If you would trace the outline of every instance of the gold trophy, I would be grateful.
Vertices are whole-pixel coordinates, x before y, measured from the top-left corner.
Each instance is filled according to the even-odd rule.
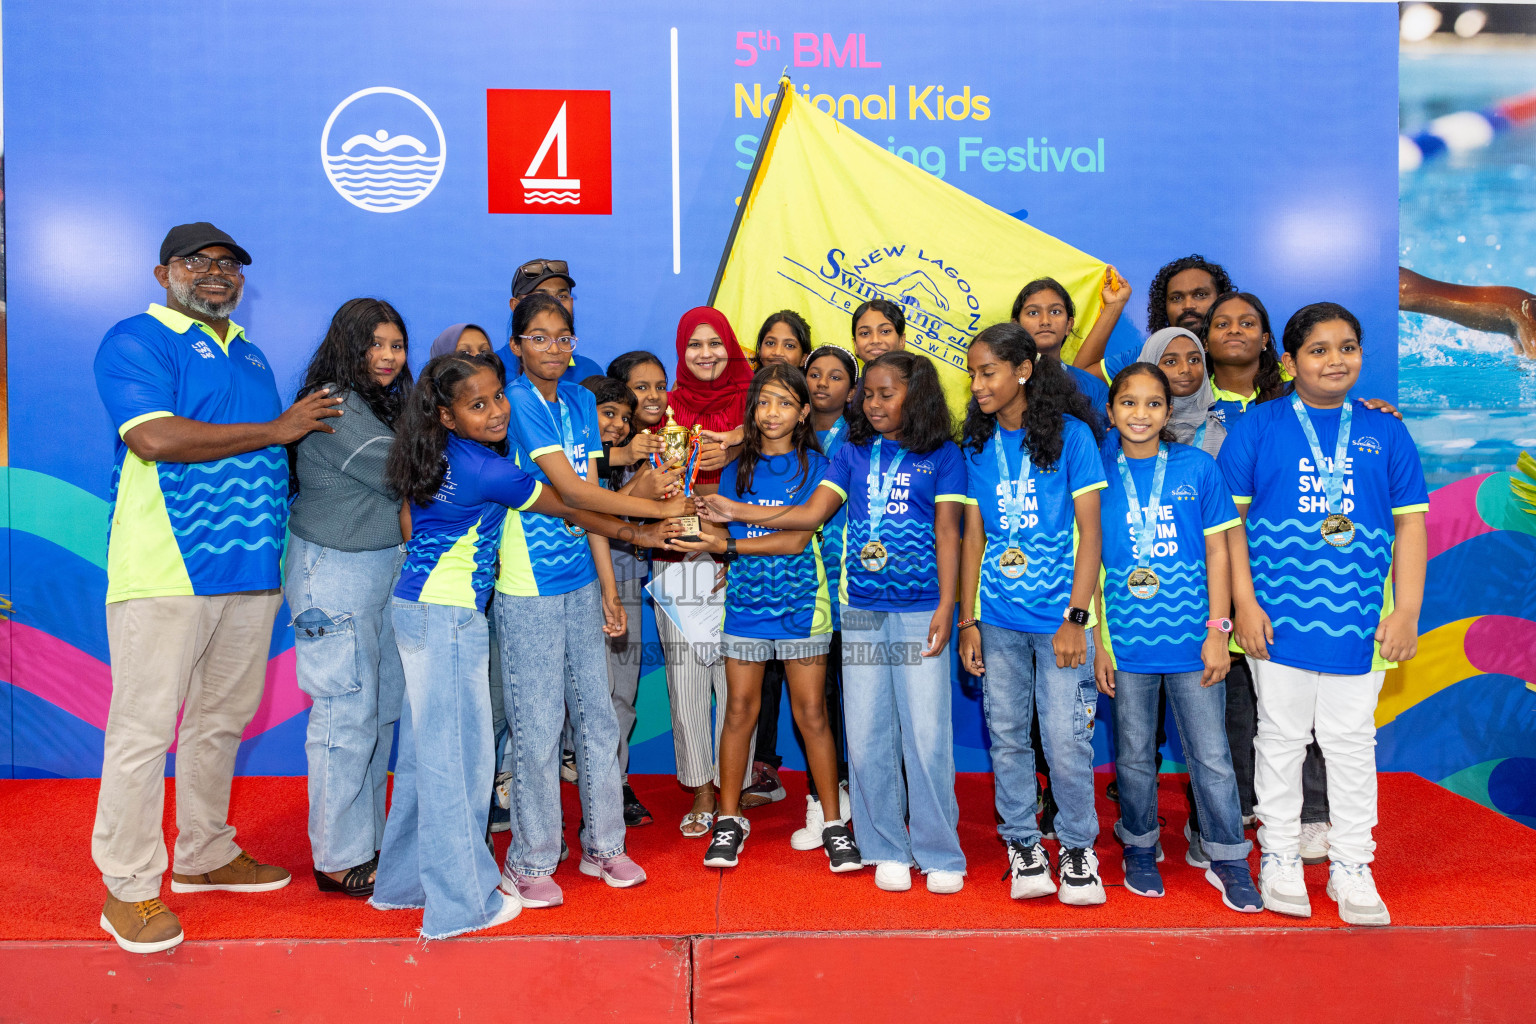
[[[666,425],[660,430],[664,450],[660,456],[652,455],[653,464],[657,467],[674,462],[679,463],[684,496],[692,496],[700,444],[699,427],[688,427],[677,424],[673,414],[669,408]],[[700,520],[697,515],[679,517],[678,521],[684,533],[676,539],[685,541],[698,541],[701,534]]]

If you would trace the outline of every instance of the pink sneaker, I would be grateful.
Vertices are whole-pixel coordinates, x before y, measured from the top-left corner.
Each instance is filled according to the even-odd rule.
[[[513,874],[510,878],[504,874],[502,884],[503,891],[507,891],[509,887],[524,908],[550,908],[563,904],[563,892],[551,876],[528,876]]]
[[[638,864],[625,854],[599,860],[584,853],[579,865],[580,872],[591,877],[600,877],[610,887],[625,888],[634,886],[646,881],[646,874]]]

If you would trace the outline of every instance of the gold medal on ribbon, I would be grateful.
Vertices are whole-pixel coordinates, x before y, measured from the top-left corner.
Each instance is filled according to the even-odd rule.
[[[1131,571],[1127,579],[1127,586],[1133,596],[1142,600],[1150,599],[1160,590],[1160,579],[1152,569],[1144,567],[1138,567]]]
[[[888,560],[888,553],[884,545],[878,541],[870,541],[864,545],[860,551],[859,558],[864,569],[869,572],[882,572],[886,567]]]
[[[1009,546],[999,557],[998,563],[1000,571],[1007,579],[1018,579],[1024,575],[1028,567],[1028,558],[1022,550],[1015,546]]]
[[[1321,526],[1321,534],[1326,543],[1336,548],[1342,548],[1348,546],[1354,538],[1355,532],[1355,525],[1346,515],[1335,513],[1326,517]]]

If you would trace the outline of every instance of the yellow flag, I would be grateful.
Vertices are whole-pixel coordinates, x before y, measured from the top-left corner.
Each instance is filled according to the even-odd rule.
[[[903,306],[907,349],[928,354],[938,369],[952,410],[959,416],[969,398],[965,351],[971,337],[988,325],[1008,320],[1014,298],[1025,283],[1040,276],[1054,277],[1069,291],[1076,307],[1076,332],[1080,338],[1100,313],[1104,263],[977,199],[869,141],[798,95],[785,79],[781,87],[712,289],[710,304],[726,314],[748,348],[765,316],[784,307],[799,311],[812,326],[814,344],[836,344],[852,350],[851,313],[864,300],[883,297]],[[1068,359],[1079,341],[1070,337],[1063,353]]]

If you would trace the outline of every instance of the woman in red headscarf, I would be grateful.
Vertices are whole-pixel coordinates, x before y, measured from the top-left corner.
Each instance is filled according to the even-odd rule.
[[[701,306],[690,310],[680,318],[676,334],[677,362],[674,387],[667,400],[678,425],[699,427],[703,430],[696,483],[707,494],[717,489],[720,472],[740,444],[745,400],[754,372],[726,317],[713,307]]]
[[[680,318],[676,336],[677,362],[674,387],[668,394],[668,406],[678,425],[702,428],[696,489],[709,493],[717,489],[720,471],[732,456],[732,448],[740,445],[745,399],[754,373],[726,317],[714,308],[703,306],[691,309]],[[695,794],[694,804],[679,826],[686,837],[709,836],[716,809],[718,725],[723,724],[727,693],[722,659],[706,665],[682,633],[665,614],[657,614],[656,622],[666,661],[678,780]],[[711,693],[720,707],[716,728],[711,729]],[[723,590],[710,596],[723,609]],[[657,561],[667,560],[660,550],[656,552]]]

